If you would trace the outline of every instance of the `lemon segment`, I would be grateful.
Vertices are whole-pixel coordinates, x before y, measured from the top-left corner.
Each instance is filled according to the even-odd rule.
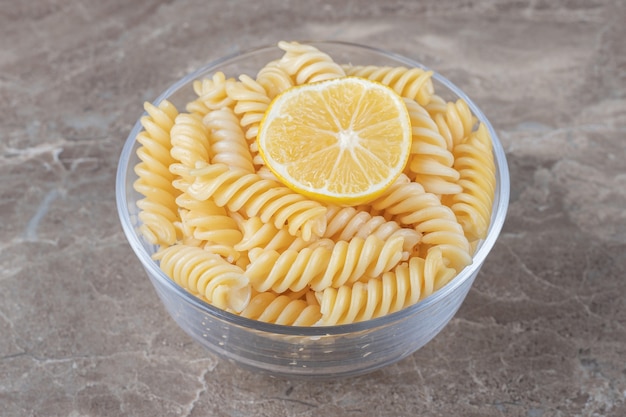
[[[369,202],[384,192],[402,172],[409,158],[412,137],[409,115],[403,100],[394,90],[380,83],[357,77],[342,77],[320,82],[296,86],[277,96],[271,103],[260,125],[257,140],[259,152],[267,167],[288,187],[311,198],[331,203],[346,205],[355,205]]]

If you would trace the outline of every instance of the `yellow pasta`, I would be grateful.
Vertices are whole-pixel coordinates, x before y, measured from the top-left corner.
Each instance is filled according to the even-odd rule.
[[[284,91],[294,86],[294,82],[288,72],[280,65],[280,61],[276,60],[267,64],[258,72],[256,80],[265,90],[269,98],[272,99]]]
[[[253,141],[256,137],[258,130],[258,126],[262,119],[271,101],[262,85],[247,75],[241,75],[238,82],[229,83],[226,88],[227,93],[235,102],[234,111],[238,114],[242,115],[241,124],[245,130],[245,135],[248,140]]]
[[[240,121],[233,110],[227,107],[217,110],[211,110],[203,119],[204,124],[209,130],[209,139],[212,156],[210,160],[213,163],[221,163],[243,169],[249,172],[254,172],[255,168],[252,162],[252,158]]]
[[[404,242],[403,247],[404,252],[411,253],[420,241],[421,237],[421,233],[414,229],[403,227],[394,221],[388,221],[384,216],[372,216],[369,212],[358,210],[353,207],[349,207],[329,206],[326,215],[327,226],[323,237],[338,241],[342,240],[347,241],[355,237],[366,239],[368,236],[373,235],[382,240],[386,240],[392,237],[401,236]]]
[[[391,269],[401,261],[402,257],[403,238],[399,235],[384,241],[371,234],[367,239],[353,238],[349,242],[339,241],[333,244],[331,248],[323,244],[316,245],[299,250],[287,250],[281,253],[274,250],[264,251],[254,259],[246,270],[246,274],[255,290],[260,291],[272,290],[279,293],[287,290],[299,291],[307,287],[317,291],[330,286],[335,287],[355,282],[365,277],[376,277]]]
[[[461,176],[454,166],[454,155],[448,150],[446,141],[439,132],[438,127],[425,109],[413,100],[405,99],[411,122],[413,137],[410,160],[407,166],[408,170],[411,174],[413,181],[420,183],[426,191],[436,194],[443,195],[455,194],[461,192],[462,188],[457,182]]]
[[[185,193],[177,198],[177,202],[181,208],[180,212],[182,226],[186,232],[186,236],[193,237],[196,242],[196,246],[201,246],[205,249],[222,256],[232,262],[238,260],[240,253],[234,247],[242,240],[242,233],[236,220],[229,214],[225,208],[219,207],[209,200],[205,201],[198,201]]]
[[[216,72],[211,79],[198,80],[193,83],[193,88],[198,97],[196,100],[188,103],[186,108],[189,113],[196,113],[203,116],[211,110],[215,110],[226,107],[232,107],[235,101],[228,95],[226,91],[228,85],[236,81],[231,78],[227,79],[224,73],[220,72]]]
[[[476,119],[471,112],[464,100],[460,99],[454,102],[446,102],[444,106],[441,99],[435,101],[432,105],[426,105],[426,108],[437,125],[442,136],[445,138],[448,145],[448,149],[452,151],[454,147],[463,141],[473,130]]]
[[[181,113],[176,118],[171,130],[171,147],[170,154],[175,161],[169,165],[169,170],[177,178],[171,182],[178,191],[185,192],[193,180],[193,177],[189,175],[189,170],[194,168],[197,163],[208,163],[212,157],[210,143],[208,137],[208,132],[202,121],[201,117],[195,113]]]
[[[251,288],[249,282],[242,269],[228,262],[218,255],[197,247],[177,244],[158,251],[153,257],[159,261],[162,271],[184,288],[194,294],[203,296],[211,303],[222,309],[231,309],[237,312],[241,311],[248,305],[251,294]]]
[[[254,173],[249,173],[244,170],[222,164],[213,164],[195,169],[190,173],[196,177],[194,182],[186,191],[195,198],[202,200],[212,198],[218,206],[227,207],[232,211],[243,210],[247,216],[258,216],[265,222],[271,222],[278,228],[288,227],[289,233],[295,235],[301,235],[305,240],[309,240],[315,236],[321,236],[324,232],[326,224],[324,220],[326,209],[320,202],[310,200],[303,196],[294,192],[285,186],[270,180],[265,180]]]
[[[485,238],[489,227],[495,189],[495,166],[492,149],[492,144],[485,126],[481,124],[476,132],[471,133],[464,142],[456,146],[454,150],[455,160],[455,167],[460,173],[458,184],[462,187],[462,191],[445,199],[444,202],[450,206],[463,228],[469,240],[473,241]]]
[[[282,41],[278,43],[278,47],[286,52],[277,64],[282,68],[293,78],[295,86],[297,85],[325,80],[345,76],[345,72],[341,66],[335,62],[329,55],[310,45],[306,45],[295,42],[288,42]]]
[[[424,188],[418,183],[410,181],[406,176],[401,176],[384,195],[372,202],[372,207],[392,215],[394,219],[404,225],[413,227],[422,234],[422,253],[434,246],[439,246],[450,263],[459,271],[471,263],[471,249],[462,227],[458,222],[454,213],[450,208],[442,204],[438,197],[434,194],[425,192]]]
[[[136,151],[141,162],[134,167],[138,178],[133,185],[134,189],[146,197],[137,201],[137,205],[140,210],[139,217],[141,221],[140,231],[150,243],[160,245],[172,245],[177,239],[177,232],[174,224],[179,218],[175,198],[179,193],[172,184],[173,176],[168,170],[168,166],[173,160],[169,153],[171,148],[170,133],[178,112],[174,105],[165,100],[157,106],[147,103],[143,106],[148,114],[140,119],[144,130],[137,135],[137,140],[142,146]]]
[[[433,73],[432,71],[427,71],[420,68],[393,67],[383,66],[360,66],[342,65],[346,75],[358,76],[380,82],[390,87],[403,97],[417,101],[420,105],[428,105],[434,90],[431,78]]]
[[[241,312],[241,316],[255,320],[277,324],[297,326],[313,326],[321,319],[320,306],[316,303],[310,303],[305,299],[293,299],[287,295],[280,295],[270,292],[264,292],[256,295],[251,299],[247,307]]]
[[[135,190],[145,196],[138,201],[140,229],[146,240],[160,247],[153,257],[165,274],[196,297],[215,306],[250,319],[283,325],[321,326],[351,323],[379,317],[407,308],[443,287],[472,261],[472,252],[488,232],[496,184],[492,143],[487,128],[478,122],[463,99],[448,103],[434,90],[431,71],[407,67],[361,66],[335,62],[332,57],[312,45],[280,41],[277,46],[284,52],[280,58],[265,64],[255,75],[237,74],[235,78],[219,72],[193,83],[194,97],[180,114],[168,100],[156,106],[146,103],[139,143]],[[341,206],[317,202],[286,187],[263,163],[256,146],[258,128],[272,100],[292,86],[346,76],[366,77],[389,86],[404,98],[412,129],[411,154],[403,173],[384,193],[368,204]]]
[[[425,259],[418,257],[411,258],[409,262],[402,263],[393,270],[385,273],[379,278],[372,278],[364,282],[357,282],[351,286],[344,285],[338,288],[328,287],[318,294],[322,317],[317,325],[331,325],[344,324],[372,319],[396,312],[415,303],[421,299],[431,294],[450,280],[456,274],[456,270],[446,267],[441,252],[437,249],[432,249]]]
[[[277,228],[273,223],[264,223],[260,217],[256,216],[247,219],[243,219],[240,215],[235,216],[238,221],[239,227],[243,234],[242,238],[234,248],[239,251],[255,251],[256,254],[259,250],[275,250],[281,252],[287,249],[300,249],[306,247],[310,243],[301,238],[289,233],[287,229],[283,228]]]

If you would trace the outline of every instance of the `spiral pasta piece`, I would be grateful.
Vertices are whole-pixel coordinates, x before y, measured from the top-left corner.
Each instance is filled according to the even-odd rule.
[[[209,162],[211,157],[211,152],[207,129],[204,125],[201,117],[196,114],[180,113],[176,118],[171,130],[171,156],[184,165],[190,167],[195,167],[196,162]]]
[[[326,228],[325,215],[326,207],[319,203],[294,192],[281,184],[270,180],[264,180],[255,173],[249,173],[244,170],[220,164],[212,164],[191,171],[196,178],[194,182],[186,191],[198,200],[205,200],[211,198],[219,207],[227,207],[232,211],[243,210],[248,217],[259,216],[263,222],[272,223],[279,229],[286,227],[291,235],[299,235],[305,240],[310,240],[315,236],[321,236]]]
[[[186,224],[185,220],[188,210],[179,208],[179,211],[178,209],[180,220],[173,223],[175,228],[176,228],[177,232],[180,237],[176,243],[181,244],[203,248],[206,242],[195,238],[193,235],[193,228]]]
[[[255,290],[262,292],[271,290],[278,293],[282,293],[288,290],[299,291],[306,288],[313,279],[324,272],[332,252],[322,247],[313,249],[305,248],[300,251],[294,250],[287,250],[281,253],[275,250],[263,251],[255,257],[248,266],[245,272]]]
[[[248,305],[251,295],[251,286],[241,268],[226,261],[221,257],[197,247],[178,244],[160,250],[153,255],[154,259],[158,261],[162,271],[178,284],[193,294],[203,296],[212,304],[219,308],[232,310],[239,313]]]
[[[454,155],[448,150],[446,141],[439,132],[437,125],[425,109],[414,100],[404,99],[410,117],[412,130],[412,143],[410,159],[407,165],[408,170],[414,177],[414,181],[419,182],[427,192],[442,195],[459,193],[463,189],[457,183],[460,177],[459,172],[453,167],[454,161]]]
[[[294,86],[294,82],[289,74],[285,69],[281,67],[279,62],[278,60],[272,61],[264,66],[258,73],[256,79],[257,83],[263,86],[269,98],[272,99],[284,91]]]
[[[407,262],[400,264],[393,270],[385,273],[379,278],[373,278],[363,282],[356,282],[352,286],[346,285],[338,288],[328,287],[318,294],[322,317],[317,325],[336,325],[357,322],[375,318],[399,311],[417,302],[449,282],[456,274],[455,270],[446,266],[440,249],[432,248],[425,258],[413,257]]]
[[[212,153],[208,136],[208,132],[202,121],[202,119],[197,113],[181,113],[176,118],[173,126],[171,130],[171,147],[170,154],[177,162],[170,165],[169,169],[178,179],[172,183],[175,188],[184,192],[193,179],[188,174],[189,169],[195,168],[196,163],[206,163],[210,161]]]
[[[354,238],[348,242],[342,241],[331,243],[331,248],[322,244],[313,246],[298,250],[289,249],[281,253],[273,250],[264,251],[252,261],[246,270],[246,274],[255,290],[260,291],[272,290],[279,293],[287,290],[300,291],[308,286],[315,291],[320,290],[329,286],[338,287],[348,283],[352,283],[365,277],[376,277],[393,268],[400,262],[402,255],[403,238],[399,236],[383,241],[372,235],[366,239]]]
[[[232,78],[226,78],[225,74],[221,71],[215,73],[212,77],[194,81],[193,88],[198,97],[197,99],[188,103],[186,108],[189,113],[196,113],[202,116],[206,115],[210,110],[214,110],[226,107],[233,107],[234,101],[226,92],[227,85],[236,81]]]
[[[132,184],[135,190],[145,197],[137,202],[140,211],[138,216],[141,221],[140,231],[151,244],[170,245],[176,242],[178,234],[174,224],[178,219],[178,211],[175,201],[178,192],[172,185],[173,175],[169,172],[168,165],[174,161],[170,155],[171,144],[170,139],[170,132],[178,112],[174,105],[165,99],[157,107],[150,103],[145,103],[144,108],[147,114],[140,119],[143,130],[137,135],[136,139],[142,146],[136,151],[141,162],[135,166],[135,172],[139,178]]]
[[[241,241],[242,235],[238,223],[224,207],[219,207],[209,200],[199,201],[185,192],[177,197],[176,202],[180,208],[181,227],[185,232],[183,236],[188,237],[183,243],[193,246],[201,247],[210,252],[220,255],[231,262],[237,261],[240,257],[241,253],[234,248]]]
[[[278,178],[275,175],[270,169],[265,166],[259,166],[259,167],[256,172],[262,179],[271,180],[277,182],[279,182]]]
[[[395,67],[385,66],[358,66],[344,65],[343,68],[347,75],[363,77],[387,85],[403,97],[415,100],[422,106],[427,105],[434,92],[433,84],[431,79],[433,72],[418,68]]]
[[[278,229],[271,223],[264,223],[257,215],[247,219],[240,218],[242,216],[237,216],[239,228],[242,232],[242,239],[235,245],[235,249],[239,251],[249,251],[253,249],[271,250],[282,251],[292,246],[299,238],[291,234],[284,228]]]
[[[391,215],[394,219],[402,224],[412,226],[422,234],[421,244],[422,252],[434,246],[440,247],[445,256],[458,272],[463,268],[471,263],[471,249],[462,227],[458,222],[454,213],[450,208],[442,204],[438,197],[431,193],[427,193],[419,183],[412,182],[405,175],[401,175],[399,179],[387,190],[385,194],[371,203],[374,209],[382,210]]]
[[[148,199],[143,199],[137,202],[137,205],[140,210],[138,217],[141,222],[139,229],[148,242],[155,245],[170,245],[175,243],[179,235],[177,227],[176,229],[177,216],[166,206],[161,203],[155,202]]]
[[[271,250],[281,253],[287,250],[299,251],[305,248],[313,249],[320,246],[324,246],[331,249],[334,243],[327,239],[312,239],[307,241],[300,237],[289,234],[286,229],[277,229],[272,223],[263,223],[261,219],[256,216],[248,219],[244,219],[239,215],[233,212],[232,216],[238,220],[239,227],[243,234],[242,240],[233,248],[241,252],[247,252],[248,258],[251,262],[257,259],[260,255],[266,251]]]
[[[211,163],[223,163],[227,165],[240,168],[253,173],[255,170],[249,148],[241,126],[240,121],[233,110],[229,108],[222,108],[222,109],[210,111],[203,119],[204,125],[209,129],[210,133],[209,137],[212,154]]]
[[[323,237],[336,241],[343,240],[348,241],[354,237],[365,239],[372,234],[382,240],[386,240],[396,236],[400,236],[404,239],[403,252],[411,253],[420,241],[421,237],[421,233],[413,229],[408,228],[404,228],[394,221],[388,221],[382,216],[372,216],[369,212],[359,210],[353,207],[341,207],[332,205],[328,207],[326,217],[327,227]]]
[[[239,314],[243,317],[255,320],[277,324],[296,326],[311,326],[318,322],[321,317],[320,308],[317,303],[312,304],[303,299],[293,299],[287,295],[280,295],[269,292],[264,292],[256,295],[251,299],[249,305]]]
[[[440,133],[445,138],[448,145],[448,149],[451,151],[467,137],[472,132],[476,119],[472,114],[465,100],[459,99],[455,102],[446,102],[445,107],[442,104],[442,99],[438,99],[432,104],[425,107],[437,125]]]
[[[431,116],[433,116],[439,113],[445,113],[447,109],[447,101],[443,98],[437,94],[433,94],[430,99],[429,103],[426,105],[424,107]]]
[[[489,228],[496,184],[495,175],[495,165],[492,150],[492,142],[486,127],[481,123],[476,132],[471,133],[466,141],[456,146],[454,150],[455,158],[455,166],[461,177],[458,183],[463,189],[460,193],[450,196],[442,201],[450,206],[464,230],[470,241],[485,239]]]
[[[247,75],[241,75],[238,82],[234,82],[228,85],[226,90],[228,94],[236,103],[234,109],[235,113],[241,115],[241,124],[244,128],[245,132],[245,137],[250,141],[254,141],[257,135],[259,125],[271,101],[262,85]]]
[[[280,41],[277,46],[286,52],[279,61],[279,65],[293,78],[295,85],[299,85],[314,82],[345,76],[345,72],[341,66],[335,62],[330,56],[311,45],[306,45],[295,42],[290,42]]]

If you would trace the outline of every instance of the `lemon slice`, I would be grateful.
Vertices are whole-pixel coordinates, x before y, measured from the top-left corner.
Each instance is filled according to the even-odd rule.
[[[412,137],[409,115],[402,98],[390,88],[377,82],[357,77],[342,77],[320,82],[296,86],[280,94],[271,102],[260,125],[257,137],[259,153],[267,166],[286,186],[308,197],[326,202],[344,205],[355,205],[365,203],[372,200],[384,192],[402,172],[409,158]]]

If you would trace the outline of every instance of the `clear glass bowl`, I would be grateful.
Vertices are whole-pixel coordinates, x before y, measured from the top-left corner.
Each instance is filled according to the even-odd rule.
[[[494,128],[477,106],[456,86],[436,72],[433,77],[435,92],[447,100],[464,99],[476,117],[487,126],[493,139],[497,185],[489,234],[476,251],[472,264],[464,269],[458,276],[438,291],[414,305],[388,316],[353,324],[324,327],[297,327],[269,324],[240,317],[214,307],[196,298],[166,276],[151,258],[157,248],[145,241],[138,232],[139,221],[136,201],[143,197],[132,188],[136,177],[133,168],[138,162],[136,136],[142,128],[138,120],[130,132],[120,157],[116,181],[116,194],[118,211],[122,226],[129,242],[168,312],[181,328],[200,344],[219,356],[243,367],[277,376],[322,379],[352,376],[366,373],[395,362],[418,350],[436,336],[456,313],[466,296],[486,257],[492,248],[503,226],[509,199],[509,175],[505,154]],[[223,71],[227,77],[236,77],[243,73],[253,76],[269,61],[279,58],[283,52],[274,45],[220,58],[176,82],[155,100],[154,105],[167,98],[182,111],[186,103],[194,98],[192,84],[194,80],[210,77],[215,71]],[[336,62],[358,65],[383,65],[427,68],[422,64],[390,52],[360,45],[340,42],[305,42],[315,46],[332,56]]]

